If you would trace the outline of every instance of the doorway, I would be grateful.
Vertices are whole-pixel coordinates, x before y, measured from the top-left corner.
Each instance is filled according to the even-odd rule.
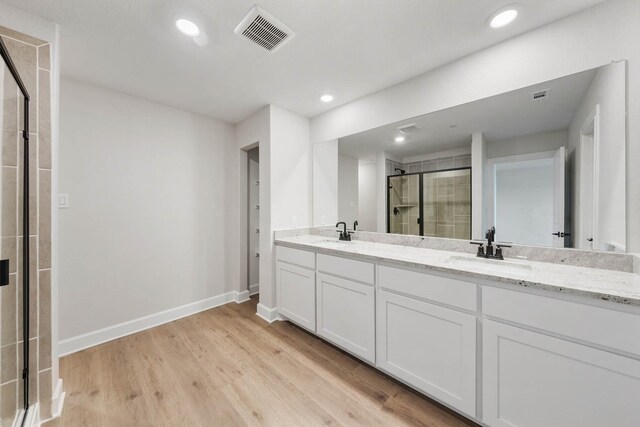
[[[523,245],[565,247],[565,240],[569,235],[570,224],[565,224],[565,147],[560,147],[558,150],[490,159],[487,163],[488,217],[496,228],[496,240]]]
[[[580,182],[578,193],[578,224],[578,233],[576,245],[579,249],[586,249],[591,250],[599,248],[597,223],[598,215],[598,178],[597,155],[598,145],[598,128],[599,108],[597,105],[596,108],[583,125],[580,130],[579,165],[579,170]]]
[[[247,233],[248,239],[247,246],[248,250],[247,257],[247,264],[248,268],[247,277],[248,278],[247,289],[250,295],[259,294],[259,274],[260,252],[260,169],[259,148],[257,146],[247,151],[247,159],[248,163],[247,168],[247,198],[248,202],[247,223]]]

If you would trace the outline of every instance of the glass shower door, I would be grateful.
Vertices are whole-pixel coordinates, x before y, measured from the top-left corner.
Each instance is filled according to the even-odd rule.
[[[424,236],[463,239],[471,239],[471,169],[460,169],[423,174],[423,198]]]
[[[408,175],[388,176],[388,232],[396,234],[421,235],[420,196],[420,174],[410,174]]]

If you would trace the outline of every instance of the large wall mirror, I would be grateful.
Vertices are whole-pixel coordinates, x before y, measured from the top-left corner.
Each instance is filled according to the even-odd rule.
[[[359,230],[387,233],[461,239],[482,239],[486,228],[496,226],[496,240],[515,244],[624,252],[626,244],[625,156],[626,134],[626,62],[620,62],[373,129],[314,146],[314,224],[329,224],[335,219],[351,224],[358,220]]]

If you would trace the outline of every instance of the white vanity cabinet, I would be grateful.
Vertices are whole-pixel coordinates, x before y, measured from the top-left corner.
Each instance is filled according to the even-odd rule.
[[[386,261],[370,262],[341,253],[337,256],[280,246],[277,250],[277,301],[280,314],[412,387],[484,425],[509,427],[558,426],[640,426],[640,310],[636,307],[607,303],[591,298],[508,285],[459,273],[438,272]]]
[[[375,305],[374,264],[365,262],[320,254],[317,261],[318,274],[316,278],[317,306],[317,333],[327,340],[361,358],[371,363],[375,363]]]
[[[315,279],[315,253],[286,247],[278,246],[276,252],[276,289],[278,313],[288,319],[305,328],[315,332],[316,328],[316,302]]]
[[[640,342],[640,316],[623,312],[547,297],[487,287],[483,289],[483,307],[487,318],[483,322],[483,421],[490,426],[607,426],[640,426],[640,357],[629,357],[627,353],[637,351]]]
[[[471,308],[475,309],[476,285],[438,276],[418,273],[380,265],[377,307],[377,363],[378,367],[429,395],[471,416],[476,417],[476,315],[421,300],[426,296],[432,297],[434,302],[450,301],[454,294],[462,296],[461,301],[474,302]]]

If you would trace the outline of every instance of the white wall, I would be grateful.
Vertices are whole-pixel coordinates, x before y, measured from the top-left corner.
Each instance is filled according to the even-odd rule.
[[[358,191],[359,187],[358,183],[359,179],[358,172],[359,168],[358,164],[358,160],[344,155],[339,155],[338,164],[338,208],[339,206],[338,217],[339,221],[345,221],[350,229],[354,222],[359,219],[359,198]]]
[[[226,123],[64,78],[61,91],[60,154],[60,191],[69,194],[71,207],[60,212],[60,336],[62,340],[222,294],[233,289],[235,273],[234,256],[228,255],[228,240],[238,235],[227,231],[237,220],[237,214],[228,208],[227,195],[234,186],[235,145],[233,127]]]
[[[312,146],[313,160],[313,187],[312,191],[313,197],[313,225],[334,225],[338,220],[338,144],[338,140],[332,140]]]
[[[599,132],[600,136],[598,189],[598,202],[597,249],[604,249],[604,243],[614,243],[625,246],[626,238],[625,234],[626,212],[622,208],[626,202],[625,185],[636,188],[638,182],[630,178],[639,169],[634,167],[628,170],[630,179],[625,183],[625,144],[626,136],[625,121],[626,99],[625,94],[626,64],[622,62],[604,67],[597,72],[569,128],[569,155],[574,165],[573,181],[576,185],[573,205],[577,219],[575,225],[574,236],[580,225],[578,197],[580,189],[580,131],[582,126],[598,104],[600,111]],[[627,119],[632,122],[636,119],[630,115]],[[640,142],[630,139],[629,145]],[[637,76],[629,75],[630,85],[632,79]],[[629,152],[634,147],[629,146]],[[628,235],[633,239],[635,235]]]
[[[561,146],[568,147],[568,132],[565,128],[565,130],[521,136],[505,140],[493,141],[487,141],[487,159],[505,157],[549,151],[557,151]]]
[[[472,239],[484,239],[484,230],[490,226],[490,221],[486,216],[486,200],[485,202],[486,174],[487,144],[481,132],[475,132],[472,136],[471,150],[472,166],[472,189],[471,193],[472,199]]]
[[[311,159],[309,127],[309,120],[305,117],[275,106],[271,106],[271,197],[272,225],[276,229],[311,226]]]
[[[377,199],[376,182],[377,168],[375,162],[360,164],[358,170],[358,212],[359,230],[377,232],[377,213],[376,209]]]
[[[314,118],[311,122],[311,142],[320,142],[335,139],[380,126],[495,95],[604,65],[616,60],[628,59],[628,124],[627,165],[640,164],[640,38],[637,33],[640,20],[640,2],[636,0],[610,0],[599,5],[473,54],[442,67],[342,106]],[[640,170],[628,168],[627,188],[628,250],[640,252]]]

